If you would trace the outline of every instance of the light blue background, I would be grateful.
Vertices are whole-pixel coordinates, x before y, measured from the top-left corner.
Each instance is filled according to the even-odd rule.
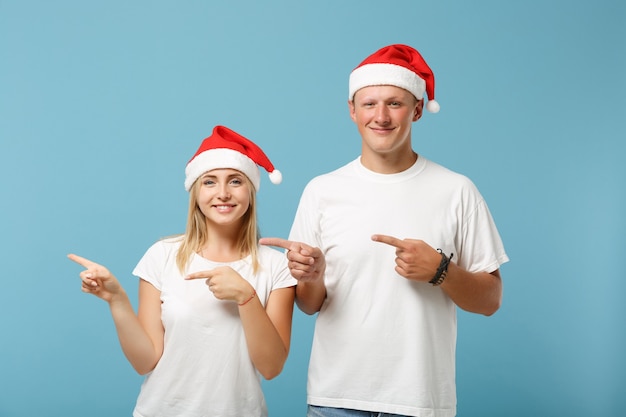
[[[188,198],[182,186],[184,165],[215,124],[225,124],[259,143],[284,175],[283,185],[273,186],[264,174],[260,193],[260,221],[264,236],[286,236],[302,189],[308,180],[358,156],[361,143],[346,107],[348,73],[366,56],[388,43],[407,43],[419,48],[435,72],[440,114],[426,114],[414,127],[414,144],[420,153],[472,178],[488,201],[512,261],[502,268],[505,286],[503,308],[492,318],[459,313],[458,368],[458,416],[615,416],[623,413],[625,370],[625,187],[626,3],[619,0],[509,2],[505,1],[331,0],[303,1],[54,1],[0,0],[0,232],[1,242],[0,297],[0,416],[129,416],[141,382],[121,353],[106,304],[79,291],[78,267],[65,258],[72,251],[107,265],[122,281],[135,301],[137,282],[130,272],[147,247],[160,237],[183,231]],[[296,311],[291,355],[281,376],[264,384],[271,417],[304,415],[307,364],[314,319]]]

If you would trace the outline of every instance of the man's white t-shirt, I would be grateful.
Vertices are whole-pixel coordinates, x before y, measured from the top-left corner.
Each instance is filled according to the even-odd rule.
[[[398,174],[384,175],[367,170],[358,159],[337,170],[313,179],[304,190],[289,239],[321,248],[326,258],[325,280],[327,297],[316,320],[308,378],[308,403],[313,405],[374,411],[414,416],[451,417],[456,414],[455,358],[456,336],[456,306],[440,287],[408,280],[395,272],[395,247],[370,240],[373,234],[385,234],[401,239],[420,239],[449,255],[454,254],[453,261],[469,271],[494,271],[508,259],[486,203],[470,180],[420,156],[412,167]]]

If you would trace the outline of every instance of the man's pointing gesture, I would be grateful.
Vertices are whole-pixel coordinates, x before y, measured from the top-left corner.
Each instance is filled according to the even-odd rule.
[[[315,281],[322,278],[325,270],[325,257],[319,248],[315,248],[300,242],[295,242],[280,238],[261,238],[259,243],[263,245],[279,247],[287,250],[287,257],[289,261],[289,268],[293,277],[300,281]]]
[[[320,310],[326,296],[326,291],[323,279],[326,265],[324,255],[319,248],[313,247],[300,242],[291,241],[280,238],[260,238],[259,243],[263,245],[279,247],[287,250],[286,254],[291,275],[298,280],[298,284],[296,288],[296,302],[300,309],[307,314],[313,314]]]
[[[408,279],[423,282],[427,282],[431,280],[436,272],[442,256],[433,248],[422,240],[408,239],[401,240],[391,236],[376,234],[371,237],[373,241],[387,244],[396,248],[396,272],[400,275]]]

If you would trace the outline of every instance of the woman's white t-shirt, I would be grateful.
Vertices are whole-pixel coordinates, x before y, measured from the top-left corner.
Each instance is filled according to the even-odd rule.
[[[171,238],[159,241],[149,248],[132,273],[148,282],[161,292],[162,310],[162,322],[165,330],[163,354],[153,371],[145,378],[133,413],[133,417],[150,417],[267,416],[267,410],[260,382],[260,377],[249,356],[244,333],[236,302],[219,300],[209,290],[204,280],[185,280],[176,266],[176,256],[180,243],[180,238]],[[297,283],[290,275],[284,253],[261,245],[259,251],[260,270],[254,275],[249,257],[230,263],[216,263],[197,255],[192,256],[187,273],[213,269],[219,266],[230,266],[253,285],[264,307],[272,290],[293,286]]]

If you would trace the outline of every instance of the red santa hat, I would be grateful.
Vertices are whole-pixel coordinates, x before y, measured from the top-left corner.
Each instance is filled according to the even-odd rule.
[[[275,184],[279,184],[282,180],[282,173],[275,168],[263,151],[255,143],[226,127],[217,125],[210,136],[203,140],[198,150],[188,163],[185,170],[185,188],[188,192],[195,181],[206,172],[215,169],[223,169],[228,168],[237,170],[245,174],[251,181],[258,192],[260,185],[260,174],[259,165],[263,167],[269,174],[270,181]]]
[[[394,44],[382,48],[368,57],[351,72],[349,80],[349,100],[353,100],[356,91],[367,86],[382,85],[393,85],[404,89],[410,92],[419,100],[423,98],[424,92],[426,92],[428,100],[426,108],[429,112],[437,113],[441,107],[435,100],[434,90],[435,86],[433,73],[419,52],[410,46],[399,44]]]

